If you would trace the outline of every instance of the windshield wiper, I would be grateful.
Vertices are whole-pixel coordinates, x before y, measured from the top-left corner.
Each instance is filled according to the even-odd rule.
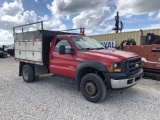
[[[88,50],[94,50],[96,48],[85,48]]]
[[[99,48],[81,48],[81,50],[86,50],[84,51],[91,50],[95,50],[106,49],[106,48],[101,47]]]
[[[96,48],[97,50],[104,49],[106,48],[100,47],[100,48]]]
[[[84,48],[82,49],[89,50],[95,50],[106,49],[102,47],[98,48]]]
[[[95,50],[97,48],[82,48],[79,50],[86,50],[84,51],[91,50]]]

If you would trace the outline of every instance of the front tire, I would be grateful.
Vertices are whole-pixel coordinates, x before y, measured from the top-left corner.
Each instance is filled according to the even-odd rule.
[[[101,101],[105,98],[107,89],[106,90],[106,86],[102,78],[99,76],[93,73],[92,73],[85,75],[82,79],[80,85],[81,91],[86,100],[88,100],[88,101],[96,103],[96,102]]]
[[[35,76],[34,69],[31,65],[24,65],[22,68],[22,72],[23,80],[28,83],[33,82],[35,80]]]

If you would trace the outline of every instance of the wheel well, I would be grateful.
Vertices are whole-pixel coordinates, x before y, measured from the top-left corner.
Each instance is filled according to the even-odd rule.
[[[19,65],[19,76],[22,76],[22,67],[25,65],[29,65],[33,68],[34,68],[33,64],[28,63],[24,62],[20,62]]]
[[[98,75],[104,80],[105,80],[105,78],[102,72],[103,71],[100,71],[94,68],[90,67],[86,67],[82,69],[81,69],[79,73],[77,74],[79,74],[78,77],[79,84],[83,76],[85,76],[85,75],[90,73],[94,73]]]

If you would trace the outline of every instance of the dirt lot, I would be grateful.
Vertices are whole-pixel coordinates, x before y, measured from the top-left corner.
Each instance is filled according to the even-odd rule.
[[[9,57],[10,58],[4,59],[0,58],[0,120],[18,120],[22,119],[29,120],[75,120],[131,120],[129,119],[136,120],[160,120],[160,81],[157,81],[148,79],[144,79],[136,85],[131,88],[123,90],[108,91],[106,98],[103,102],[94,104],[89,102],[85,100],[79,91],[76,91],[76,86],[73,86],[64,82],[53,79],[51,76],[44,76],[40,77],[40,80],[32,83],[25,83],[20,76],[18,78],[18,67],[19,69],[18,63],[13,58]]]

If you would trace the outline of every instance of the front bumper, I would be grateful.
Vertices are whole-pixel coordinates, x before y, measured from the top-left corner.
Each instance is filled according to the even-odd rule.
[[[111,81],[107,82],[107,83],[110,88],[114,89],[118,89],[130,87],[134,85],[140,80],[142,79],[143,73],[143,69],[141,69],[138,73],[128,76],[123,73],[110,73],[110,74],[108,78],[107,79],[105,75],[106,80],[108,79]]]
[[[117,89],[130,87],[136,84],[142,77],[142,75],[137,76],[132,78],[127,79],[123,79],[119,80],[111,79],[111,85],[112,89]]]

